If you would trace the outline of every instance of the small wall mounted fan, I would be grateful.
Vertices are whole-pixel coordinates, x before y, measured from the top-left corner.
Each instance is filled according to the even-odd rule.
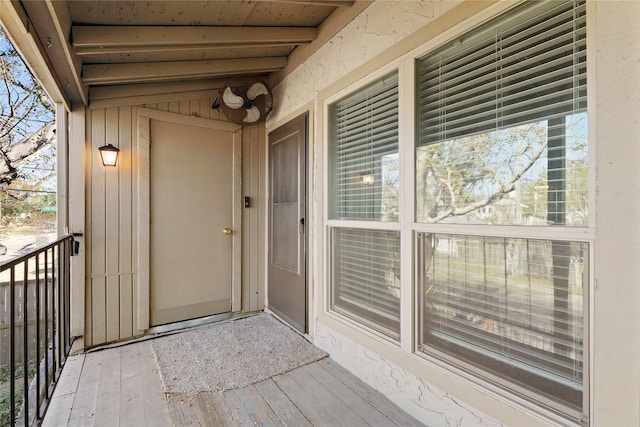
[[[272,109],[273,105],[272,95],[268,87],[263,82],[257,82],[247,87],[233,87],[229,86],[224,89],[211,108],[216,108],[220,107],[224,114],[233,122],[240,124],[254,124],[265,120]]]

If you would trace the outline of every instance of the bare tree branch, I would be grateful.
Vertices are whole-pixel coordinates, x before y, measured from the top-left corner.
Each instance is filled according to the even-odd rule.
[[[18,179],[27,182],[35,187],[41,184],[45,178],[55,176],[50,171],[53,167],[42,164],[52,162],[55,155],[55,106],[31,74],[0,28],[0,75],[4,83],[0,86],[0,108],[2,113],[0,117],[0,186],[5,188]]]
[[[515,189],[515,186],[545,152],[548,144],[545,138],[539,147],[534,153],[530,161],[526,162],[517,172],[513,174],[507,182],[503,183],[496,191],[481,199],[464,205],[460,207],[455,205],[455,193],[451,188],[451,170],[447,167],[449,178],[445,184],[451,193],[452,197],[450,206],[443,210],[438,212],[435,216],[428,218],[427,222],[432,223],[442,222],[445,219],[451,216],[461,216],[489,205],[504,197]],[[488,163],[482,158],[485,165]],[[529,144],[526,151],[531,147]]]

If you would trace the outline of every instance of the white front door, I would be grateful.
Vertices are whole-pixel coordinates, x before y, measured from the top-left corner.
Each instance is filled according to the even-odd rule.
[[[233,288],[233,231],[234,207],[238,204],[234,200],[234,156],[234,138],[230,132],[151,119],[150,133],[150,322],[152,326],[231,311]]]

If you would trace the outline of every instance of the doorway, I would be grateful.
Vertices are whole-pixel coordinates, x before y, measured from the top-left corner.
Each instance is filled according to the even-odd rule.
[[[303,333],[308,332],[307,323],[308,302],[306,249],[307,245],[307,230],[309,226],[307,222],[306,185],[308,126],[308,114],[304,114],[270,133],[268,138],[269,152],[269,207],[268,308]]]
[[[150,290],[150,327],[231,311],[234,285],[234,233],[240,232],[236,217],[237,196],[234,190],[234,169],[239,162],[234,162],[234,138],[232,132],[158,120],[150,120],[150,189]]]

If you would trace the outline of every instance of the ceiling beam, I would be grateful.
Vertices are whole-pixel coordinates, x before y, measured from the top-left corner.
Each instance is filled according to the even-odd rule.
[[[258,79],[264,81],[269,77],[265,74],[254,74],[240,77],[191,80],[178,82],[165,82],[117,85],[94,86],[90,89],[91,109],[118,106],[130,106],[172,101],[177,99],[184,100],[201,100],[208,97],[212,100],[220,94],[220,90],[232,83],[235,86],[249,86]]]
[[[61,102],[71,109],[71,101],[60,81],[55,74],[54,68],[35,30],[35,26],[20,2],[14,1],[0,1],[0,22],[10,40],[33,74],[54,102]]]
[[[354,0],[257,0],[260,1],[269,1],[275,3],[283,3],[300,4],[321,6],[342,7],[342,6],[349,7],[354,4]]]
[[[287,63],[287,57],[272,57],[268,58],[230,59],[203,61],[187,61],[114,64],[102,64],[84,65],[83,70],[83,83],[92,85],[120,84],[210,78],[232,75],[241,75],[273,72],[284,68]]]
[[[45,3],[52,20],[51,26],[55,28],[56,35],[59,41],[59,48],[55,58],[53,53],[49,54],[56,68],[65,79],[63,83],[66,88],[72,88],[77,94],[84,105],[88,105],[88,87],[82,84],[81,79],[82,60],[74,54],[73,49],[69,41],[69,35],[71,31],[72,25],[70,14],[66,2],[50,0],[46,0]],[[79,101],[75,96],[71,96],[73,101]]]
[[[75,49],[77,55],[89,58],[96,55],[106,55],[135,54],[144,53],[148,54],[155,53],[172,52],[183,51],[187,49],[193,52],[203,53],[246,48],[262,48],[290,46],[292,48],[301,44],[296,43],[267,43],[263,44],[248,44],[220,45],[214,46],[208,45],[186,46],[116,46],[100,48],[96,47],[78,48]]]
[[[32,31],[36,34],[44,48],[43,51],[48,57],[59,85],[69,99],[73,102],[88,103],[88,88],[82,84],[80,79],[81,67],[81,60],[74,54],[73,49],[68,40],[71,29],[71,20],[66,2],[46,0],[37,2],[29,1],[22,2],[32,25]]]
[[[317,29],[313,27],[224,27],[202,26],[72,26],[72,43],[75,48],[81,48],[86,50],[92,48],[163,46],[200,46],[204,45],[213,46],[247,45],[299,44],[312,42],[317,37]]]

